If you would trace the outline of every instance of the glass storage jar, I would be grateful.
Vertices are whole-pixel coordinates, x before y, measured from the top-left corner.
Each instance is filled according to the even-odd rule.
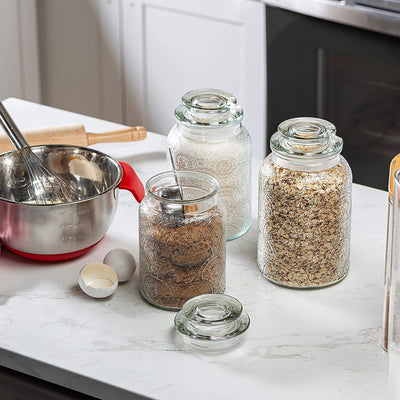
[[[251,218],[251,140],[247,131],[242,125],[243,111],[232,94],[216,89],[198,89],[186,93],[182,98],[182,103],[175,110],[176,125],[170,131],[167,141],[170,150],[177,170],[191,170],[206,173],[216,178],[220,186],[219,195],[225,205],[226,211],[226,239],[231,240],[241,236],[250,228]]]
[[[139,254],[140,288],[143,297],[151,303],[162,308],[175,310],[180,309],[188,299],[206,293],[223,293],[225,289],[225,263],[226,253],[225,230],[225,209],[218,195],[218,182],[212,177],[201,173],[189,171],[171,171],[159,174],[149,179],[145,186],[146,195],[139,207]]]
[[[388,278],[387,285],[387,295],[389,296],[388,313],[388,328],[387,349],[389,354],[388,375],[388,389],[386,398],[389,400],[395,400],[399,399],[400,393],[400,383],[398,378],[400,370],[400,171],[397,164],[399,160],[395,158],[392,162],[391,169],[391,177],[389,183],[389,195],[391,198],[391,216],[388,227],[389,259],[387,266],[386,277]]]
[[[389,170],[388,191],[388,207],[387,226],[386,249],[384,280],[385,289],[384,292],[383,314],[382,333],[382,346],[387,352],[388,348],[389,323],[390,305],[391,307],[390,297],[392,281],[392,264],[398,264],[398,259],[399,255],[397,245],[399,236],[397,231],[400,225],[399,200],[399,191],[394,190],[400,187],[398,180],[395,180],[395,175],[400,167],[400,154],[397,154],[391,161]],[[394,218],[394,204],[396,208],[396,221]],[[396,204],[394,201],[394,193],[397,198]]]
[[[301,117],[290,119],[281,123],[270,141],[271,152],[264,161],[259,171],[258,249],[258,266],[263,275],[272,282],[285,286],[297,288],[310,288],[323,287],[337,282],[345,277],[349,269],[352,172],[347,162],[340,154],[343,144],[342,139],[336,135],[336,128],[331,122],[316,118]]]

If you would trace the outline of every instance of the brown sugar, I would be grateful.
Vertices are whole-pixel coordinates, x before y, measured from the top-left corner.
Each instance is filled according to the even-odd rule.
[[[187,208],[184,215],[167,215],[163,212],[146,210],[140,214],[139,232],[140,246],[140,275],[142,295],[150,302],[165,308],[180,308],[189,299],[200,294],[211,293],[223,293],[225,289],[225,236],[224,217],[217,205],[206,211],[189,213]]]

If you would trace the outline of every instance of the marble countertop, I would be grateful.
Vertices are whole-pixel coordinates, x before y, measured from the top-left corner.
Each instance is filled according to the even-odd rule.
[[[141,298],[138,288],[138,270],[130,281],[120,285],[112,297],[101,300],[89,298],[78,288],[78,271],[88,262],[101,261],[110,249],[120,247],[128,249],[138,258],[137,203],[129,192],[121,190],[116,216],[105,238],[88,253],[76,259],[61,263],[40,263],[21,258],[2,247],[0,255],[0,365],[103,399],[139,399],[145,397],[162,400],[197,399],[279,399],[292,400],[349,399],[378,400],[384,397],[387,380],[387,356],[380,344],[383,297],[383,282],[386,230],[387,192],[354,184],[353,199],[351,264],[349,275],[337,285],[319,290],[292,290],[274,285],[261,276],[256,265],[257,170],[262,161],[254,161],[253,186],[253,215],[251,229],[246,235],[227,244],[227,293],[239,299],[251,318],[251,325],[241,346],[229,352],[217,355],[196,353],[185,348],[175,333],[173,321],[175,313],[151,306]],[[165,137],[150,133],[143,142],[103,144],[92,146],[120,160],[131,163],[142,180],[166,169]],[[117,128],[115,124],[15,99],[7,99],[4,104],[22,129],[84,122],[87,131],[98,132]]]

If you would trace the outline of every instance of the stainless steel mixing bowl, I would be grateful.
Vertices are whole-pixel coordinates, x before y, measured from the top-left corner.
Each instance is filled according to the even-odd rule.
[[[108,155],[89,148],[63,145],[32,146],[35,154],[47,165],[77,186],[80,196],[78,201],[56,204],[36,204],[30,197],[32,183],[25,166],[17,151],[0,154],[0,239],[3,244],[15,252],[29,258],[46,261],[56,261],[68,259],[81,255],[99,242],[107,231],[114,217],[117,205],[119,188],[127,189],[132,192],[139,203],[144,195],[144,188],[134,171],[128,164],[118,162]]]

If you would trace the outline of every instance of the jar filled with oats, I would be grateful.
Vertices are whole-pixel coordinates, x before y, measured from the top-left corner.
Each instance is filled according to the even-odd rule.
[[[225,229],[225,209],[217,193],[219,183],[212,177],[201,173],[189,171],[172,171],[159,174],[149,179],[145,185],[146,195],[139,207],[139,256],[140,288],[142,296],[152,304],[162,308],[174,310],[180,309],[187,300],[198,295],[213,293],[222,294],[225,289],[225,264],[226,252]]]
[[[264,161],[259,172],[258,246],[258,267],[265,277],[276,284],[296,288],[317,288],[334,284],[345,277],[349,268],[351,216],[351,198],[352,176],[351,170],[345,159],[340,155],[343,144],[342,139],[336,135],[336,128],[331,122],[316,118],[303,117],[290,119],[281,123],[270,141],[271,152]]]
[[[169,133],[167,141],[170,150],[177,170],[188,170],[197,171],[208,174],[216,178],[220,186],[219,195],[225,205],[226,211],[226,240],[232,240],[241,236],[249,229],[251,221],[251,140],[247,131],[242,125],[243,111],[232,94],[221,90],[213,89],[200,89],[188,92],[182,98],[182,102],[175,110],[176,123]]]

